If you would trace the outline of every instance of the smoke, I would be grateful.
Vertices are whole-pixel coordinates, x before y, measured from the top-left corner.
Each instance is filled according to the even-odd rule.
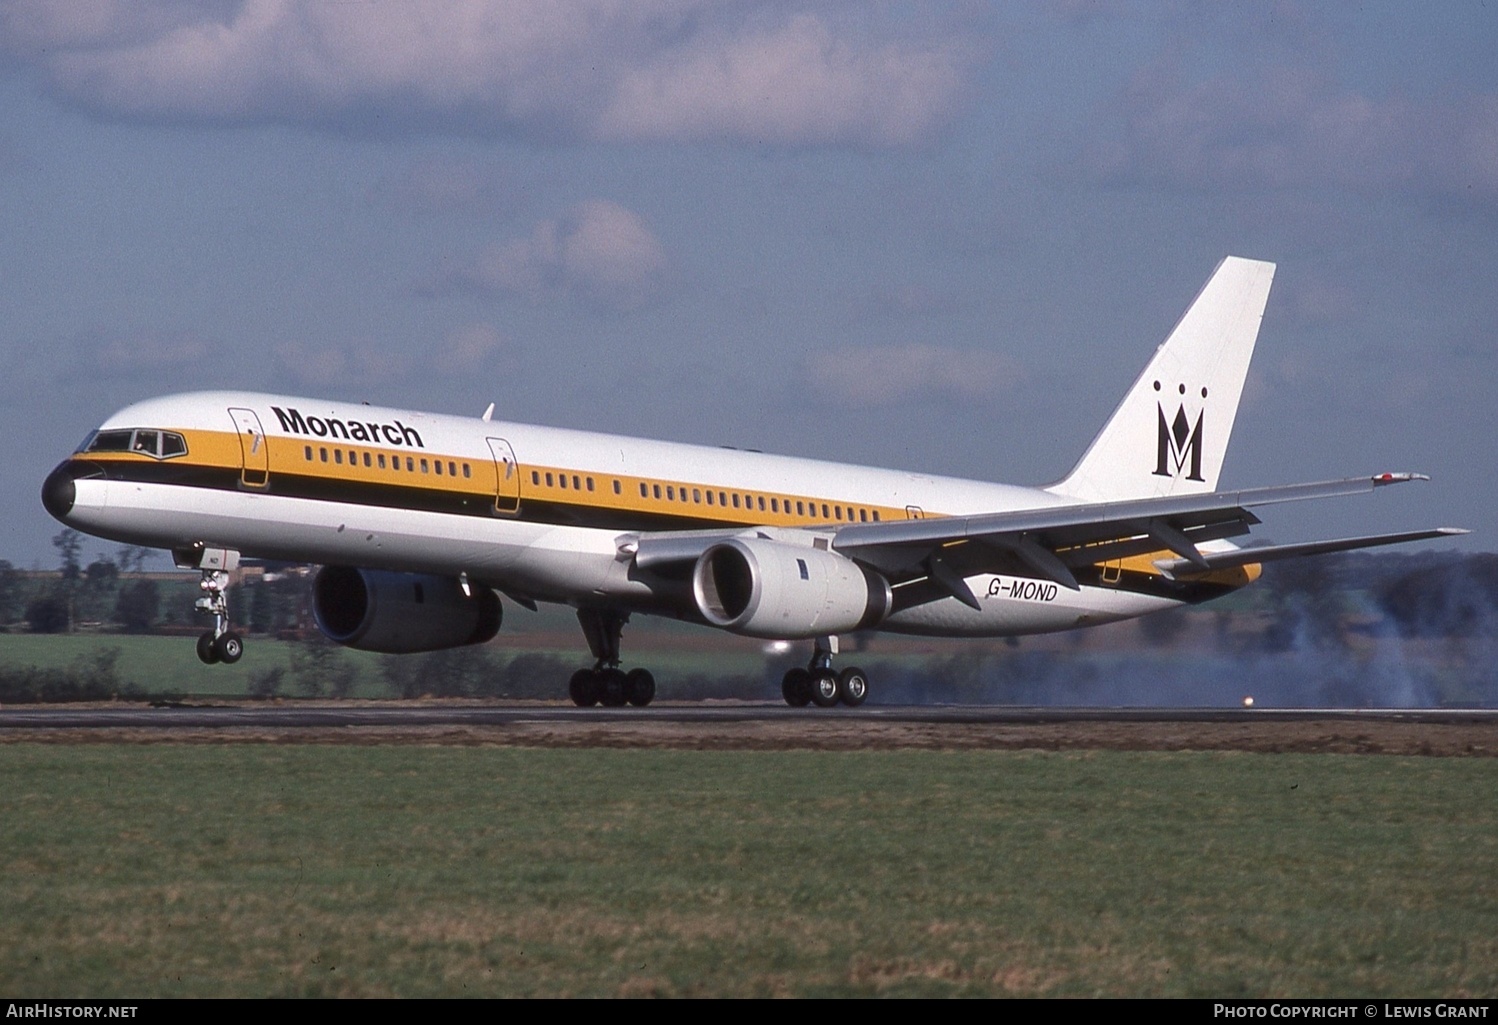
[[[1054,638],[1026,638],[1017,649],[988,646],[922,660],[879,665],[870,701],[882,704],[1005,704],[1046,707],[1237,707],[1250,695],[1258,708],[1397,708],[1498,707],[1498,554],[1432,553],[1402,556],[1357,553],[1323,557],[1267,567],[1264,579],[1216,612],[1210,607],[1159,614],[1179,621],[1123,625]]]

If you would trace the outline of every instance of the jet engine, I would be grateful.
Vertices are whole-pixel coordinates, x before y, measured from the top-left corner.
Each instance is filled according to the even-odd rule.
[[[889,614],[892,604],[892,591],[886,579],[847,558],[823,549],[796,546],[757,538],[732,538],[711,547],[698,558],[692,573],[693,594],[698,611],[712,625],[750,636],[778,639],[831,635],[875,626]]]
[[[497,634],[503,613],[496,594],[486,587],[472,586],[466,595],[458,578],[330,566],[319,571],[313,585],[313,609],[319,629],[331,640],[356,649],[399,654],[431,651],[487,642]]]

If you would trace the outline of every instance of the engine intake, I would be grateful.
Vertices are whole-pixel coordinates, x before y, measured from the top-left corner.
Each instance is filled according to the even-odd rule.
[[[457,578],[330,566],[319,571],[313,586],[313,609],[319,629],[332,641],[356,649],[396,654],[432,651],[487,642],[497,634],[503,615],[497,595],[487,587],[471,586],[471,595],[465,594]]]
[[[699,557],[692,574],[693,595],[698,611],[710,624],[748,636],[782,639],[822,636],[869,628],[884,620],[892,608],[892,592],[887,580],[846,557],[828,551],[751,538],[734,538],[712,546]]]

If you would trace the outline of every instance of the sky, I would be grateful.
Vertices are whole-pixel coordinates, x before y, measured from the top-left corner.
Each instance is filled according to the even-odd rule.
[[[10,457],[0,499],[0,556],[22,566],[56,564],[39,484],[93,426],[132,400],[198,388],[266,390],[479,416],[492,400],[496,418],[739,447],[1024,484],[1062,478],[1223,256],[1274,260],[1278,270],[1221,484],[1240,488],[1410,469],[1434,480],[1359,498],[1268,511],[1256,535],[1282,542],[1432,526],[1471,527],[1465,550],[1498,549],[1494,459],[1498,420],[1498,4],[824,2],[669,0],[366,0],[0,0],[0,426]]]

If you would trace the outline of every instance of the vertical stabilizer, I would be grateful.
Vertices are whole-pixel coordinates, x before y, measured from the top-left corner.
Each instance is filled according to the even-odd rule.
[[[1084,501],[1103,501],[1201,493],[1215,491],[1267,300],[1275,264],[1228,256],[1219,266],[1068,477],[1047,490]]]

